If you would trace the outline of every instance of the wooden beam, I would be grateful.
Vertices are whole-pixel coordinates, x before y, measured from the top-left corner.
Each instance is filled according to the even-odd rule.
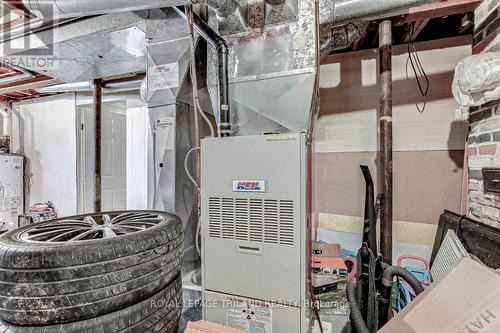
[[[0,24],[0,30],[2,31],[9,30],[17,26],[20,26],[26,23],[27,21],[27,19],[23,17],[21,17],[12,21],[4,23],[5,24]]]
[[[458,34],[462,34],[474,25],[474,15],[469,13],[465,15],[464,15],[461,20],[461,24],[458,30]]]
[[[18,0],[1,0],[1,5],[5,6],[19,15],[25,18],[34,18],[34,14],[33,16],[30,11],[23,5],[22,1]]]
[[[406,33],[404,37],[404,43],[408,43],[412,41],[415,41],[421,32],[427,25],[430,21],[430,19],[426,19],[419,21],[415,22],[413,30]]]
[[[394,25],[401,25],[412,22],[421,21],[438,17],[460,14],[464,14],[475,10],[481,2],[481,0],[449,0],[443,1],[435,2],[416,7],[410,8],[407,13],[394,19]]]
[[[359,48],[363,43],[368,33],[369,27],[367,27],[362,34],[359,39],[355,42],[354,43],[352,49],[354,51],[358,50]]]

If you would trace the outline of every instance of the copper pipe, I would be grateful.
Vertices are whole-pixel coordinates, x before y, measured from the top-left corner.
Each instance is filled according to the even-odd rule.
[[[379,25],[379,54],[380,76],[380,116],[379,120],[380,132],[380,162],[379,169],[381,186],[383,197],[380,216],[381,224],[381,233],[380,246],[384,262],[390,265],[392,264],[393,230],[393,114],[392,109],[393,105],[392,96],[392,22],[389,20],[384,20]]]

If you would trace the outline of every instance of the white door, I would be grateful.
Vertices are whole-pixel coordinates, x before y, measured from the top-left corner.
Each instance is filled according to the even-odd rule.
[[[105,104],[103,108],[102,121],[102,211],[123,210],[127,209],[127,187],[126,166],[127,162],[126,153],[126,139],[127,135],[126,130],[126,118],[125,109],[113,104],[107,105]]]

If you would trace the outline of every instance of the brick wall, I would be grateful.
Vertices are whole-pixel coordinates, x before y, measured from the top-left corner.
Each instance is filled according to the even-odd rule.
[[[500,167],[500,99],[486,104],[480,107],[471,109],[468,155],[469,169],[469,207],[471,216],[489,224],[500,228],[500,194],[484,192],[482,170],[483,168]],[[496,0],[485,0],[478,8],[475,13],[475,29],[473,41],[473,54],[485,52],[500,52],[500,2]]]
[[[500,2],[497,0],[484,0],[482,4],[475,10],[475,27],[473,39],[473,53],[476,54],[484,52],[492,52],[490,51],[500,52]]]
[[[472,217],[482,220],[487,223],[494,226],[500,227],[500,194],[489,193],[484,191],[482,171],[483,168],[500,167],[500,101],[496,101],[471,110],[468,156],[469,168],[469,197],[470,201],[469,206]]]

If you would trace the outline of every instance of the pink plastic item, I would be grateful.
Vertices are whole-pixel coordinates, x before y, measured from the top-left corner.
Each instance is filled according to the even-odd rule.
[[[352,267],[351,273],[350,271],[347,278],[349,282],[350,281],[357,276],[357,259],[352,257],[344,257],[346,258],[342,258],[348,267],[347,262],[351,263],[353,268]]]
[[[397,262],[397,266],[401,267],[405,267],[403,265],[403,261],[408,260],[413,260],[418,261],[424,264],[425,266],[425,270],[428,276],[430,272],[430,262],[426,259],[418,256],[410,255],[403,255],[399,257]],[[426,279],[422,283],[426,286],[430,285],[430,281]]]

